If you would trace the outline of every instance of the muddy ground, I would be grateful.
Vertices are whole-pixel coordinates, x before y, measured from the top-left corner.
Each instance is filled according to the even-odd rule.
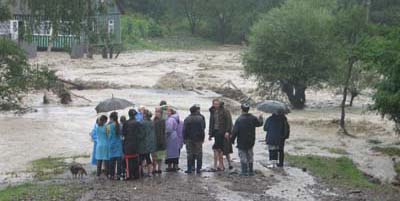
[[[178,108],[182,119],[187,116],[189,107],[195,103],[200,104],[204,115],[208,118],[208,108],[213,98],[222,96],[213,91],[227,81],[231,81],[245,94],[257,101],[263,98],[256,93],[256,82],[251,78],[245,78],[240,60],[241,49],[237,47],[222,47],[212,50],[160,52],[144,51],[121,54],[118,59],[106,60],[98,58],[94,60],[84,59],[71,60],[66,53],[39,53],[39,57],[29,62],[33,64],[44,65],[56,71],[61,78],[86,86],[85,90],[73,90],[73,102],[67,106],[60,105],[56,97],[50,93],[51,104],[47,105],[42,104],[43,91],[31,93],[24,98],[26,106],[32,106],[38,112],[19,115],[11,113],[0,113],[0,160],[9,162],[0,164],[0,185],[2,186],[32,179],[28,171],[30,161],[49,156],[68,156],[91,153],[92,147],[89,134],[97,115],[93,109],[97,103],[111,96],[128,99],[139,105],[144,105],[152,109],[162,100],[166,100]],[[81,182],[72,181],[88,189],[87,193],[81,196],[83,200],[96,200],[108,198],[156,200],[163,198],[167,200],[329,200],[388,200],[397,196],[392,193],[368,192],[348,194],[352,189],[335,189],[297,168],[288,168],[283,172],[272,171],[264,167],[268,155],[263,142],[264,132],[259,128],[255,150],[256,168],[259,173],[254,179],[242,178],[228,172],[220,175],[205,173],[201,176],[186,176],[182,172],[176,175],[165,175],[161,178],[153,178],[138,182],[122,182],[98,181],[90,177]],[[368,91],[356,99],[354,108],[348,109],[349,130],[358,138],[350,138],[338,134],[337,120],[340,114],[338,107],[341,97],[330,90],[311,90],[307,92],[307,109],[302,111],[294,111],[288,116],[292,129],[292,133],[286,147],[288,154],[303,155],[309,154],[332,157],[346,156],[352,159],[361,170],[384,183],[391,183],[396,175],[393,166],[393,158],[370,150],[377,144],[371,144],[371,140],[380,141],[379,146],[398,146],[399,138],[394,134],[392,123],[367,110],[371,101]],[[212,166],[211,141],[204,144],[205,169]],[[238,113],[238,101],[226,99],[236,119]],[[236,149],[233,158],[237,166],[238,159]],[[332,151],[332,148],[346,150],[339,153]],[[380,194],[387,195],[387,199],[380,199]],[[182,163],[186,162],[183,148]],[[158,193],[154,194],[154,189],[159,189]],[[127,110],[118,112],[125,114]]]

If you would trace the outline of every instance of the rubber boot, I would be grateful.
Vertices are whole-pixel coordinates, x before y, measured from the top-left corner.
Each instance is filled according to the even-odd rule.
[[[248,175],[250,176],[254,176],[255,175],[254,172],[253,167],[253,163],[249,163],[248,165],[249,169]]]
[[[241,163],[241,171],[240,176],[248,176],[248,164],[246,163]]]

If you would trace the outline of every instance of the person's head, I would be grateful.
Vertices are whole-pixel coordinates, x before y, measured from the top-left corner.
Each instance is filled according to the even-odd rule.
[[[126,122],[126,116],[122,115],[120,118],[120,123],[122,123],[122,124]]]
[[[118,113],[116,112],[112,112],[109,117],[110,121],[112,121],[118,123]]]
[[[143,114],[146,109],[144,106],[140,106],[139,108],[139,112]]]
[[[162,118],[162,111],[161,107],[156,107],[155,110],[155,117],[158,118]]]
[[[168,117],[173,115],[176,114],[176,110],[172,107],[168,107],[167,110],[167,115]]]
[[[151,120],[152,115],[151,111],[150,111],[147,109],[145,109],[143,113],[143,116],[145,120]]]
[[[99,124],[97,125],[102,126],[107,122],[108,119],[106,115],[102,115],[99,119]]]
[[[248,113],[250,109],[250,105],[247,103],[245,103],[241,105],[242,112],[244,113]]]
[[[167,102],[165,100],[161,100],[159,105],[162,106],[167,105]]]
[[[274,113],[279,116],[285,115],[285,111],[283,109],[279,109]]]
[[[196,114],[198,110],[198,109],[194,104],[192,107],[191,106],[189,110],[191,114]]]
[[[129,119],[135,119],[135,117],[137,113],[138,112],[134,109],[130,109],[128,112]]]
[[[212,103],[212,104],[215,109],[219,109],[221,106],[221,101],[218,99],[214,99]]]

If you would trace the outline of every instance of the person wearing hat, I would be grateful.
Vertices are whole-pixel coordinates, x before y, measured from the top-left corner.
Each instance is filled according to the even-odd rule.
[[[239,175],[246,176],[254,176],[253,163],[253,148],[255,143],[256,127],[261,127],[263,124],[263,117],[260,115],[258,118],[249,112],[250,108],[249,104],[246,103],[241,105],[242,113],[236,121],[233,128],[232,137],[232,145],[237,138],[237,145],[241,166],[241,174]]]
[[[205,137],[205,118],[200,113],[200,105],[193,105],[190,109],[190,114],[184,121],[183,131],[183,135],[184,141],[186,145],[187,155],[187,170],[185,173],[191,174],[194,168],[198,174],[201,173],[202,163],[202,145],[204,141]],[[195,168],[195,164],[197,160],[197,165]]]

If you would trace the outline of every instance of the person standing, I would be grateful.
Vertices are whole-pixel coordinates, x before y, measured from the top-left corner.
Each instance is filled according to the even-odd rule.
[[[124,156],[126,164],[126,173],[127,171],[126,179],[138,179],[139,177],[139,165],[138,142],[139,138],[141,131],[142,133],[140,124],[137,122],[135,117],[137,112],[133,109],[132,109],[128,111],[129,119],[123,125],[123,129],[124,145],[123,143]]]
[[[227,148],[232,147],[231,142],[229,146],[227,146],[226,141],[229,141],[232,129],[232,120],[230,112],[224,108],[223,104],[219,99],[215,99],[212,106],[209,111],[210,111],[209,135],[210,142],[214,137],[214,143],[213,147],[214,153],[214,169],[217,170],[222,171],[225,169],[223,160],[224,152],[227,154],[233,150],[227,150]]]
[[[157,107],[155,110],[155,116],[153,122],[155,131],[156,141],[156,150],[157,151],[152,154],[153,164],[153,173],[160,174],[162,173],[161,167],[162,163],[162,160],[165,159],[166,153],[166,138],[165,127],[166,123],[165,119],[162,118],[162,111],[161,107]]]
[[[168,166],[167,171],[178,171],[179,169],[178,165],[179,165],[180,150],[182,146],[183,142],[182,136],[180,132],[181,123],[179,117],[179,116],[176,111],[176,110],[171,107],[168,107],[167,112],[168,119],[166,121],[166,125],[167,147],[167,154],[166,161],[165,161]]]
[[[118,121],[118,113],[116,112],[112,112],[109,117],[110,118],[110,122],[107,126],[107,130],[106,130],[110,140],[109,151],[110,162],[109,163],[109,178],[113,180],[114,178],[115,180],[115,173],[117,173],[117,180],[120,180],[122,173],[121,162],[123,153],[122,146],[122,141],[120,129],[120,125]]]
[[[253,158],[254,154],[253,153],[253,148],[255,143],[256,135],[256,127],[261,127],[263,124],[263,120],[262,116],[256,117],[249,112],[250,108],[249,104],[241,104],[242,113],[236,121],[233,128],[232,137],[232,145],[237,138],[237,145],[241,166],[241,174],[239,175],[246,176],[254,176],[253,163],[254,159]]]
[[[96,150],[97,170],[97,176],[100,177],[101,175],[103,163],[106,168],[105,171],[107,175],[108,173],[108,163],[110,158],[109,157],[109,137],[107,134],[106,130],[107,116],[103,115],[99,118],[99,122],[96,130],[97,138]]]
[[[266,131],[266,144],[268,145],[269,153],[269,158],[272,163],[271,168],[278,167],[283,167],[284,163],[284,147],[286,139],[288,139],[290,134],[290,127],[287,119],[283,111],[279,110],[271,115],[266,121],[264,127],[264,131]]]
[[[123,126],[127,120],[126,121],[126,116],[122,115],[120,118],[120,131],[122,147],[122,151],[121,164],[121,178],[119,179],[124,180],[126,177],[126,165],[124,153],[123,151],[124,149],[123,145],[124,145],[123,128]]]
[[[196,168],[196,173],[201,173],[202,163],[202,147],[205,137],[205,121],[204,117],[200,113],[200,107],[195,105],[190,108],[190,115],[184,120],[183,133],[183,138],[186,145],[187,155],[187,170],[184,172],[189,174],[192,173],[193,169]],[[195,165],[196,160],[198,165],[195,167],[196,163]]]
[[[143,114],[144,120],[141,122],[144,134],[144,141],[143,139],[144,146],[144,150],[140,155],[140,162],[142,167],[141,170],[143,172],[147,171],[145,175],[149,177],[153,176],[152,175],[152,167],[153,163],[150,155],[156,151],[156,143],[155,130],[153,122],[151,121],[152,113],[147,109],[143,109]]]
[[[97,161],[95,156],[96,156],[97,137],[97,129],[99,121],[99,118],[97,118],[94,126],[93,127],[92,131],[90,132],[90,136],[93,143],[93,147],[91,163],[93,165],[97,165]]]

